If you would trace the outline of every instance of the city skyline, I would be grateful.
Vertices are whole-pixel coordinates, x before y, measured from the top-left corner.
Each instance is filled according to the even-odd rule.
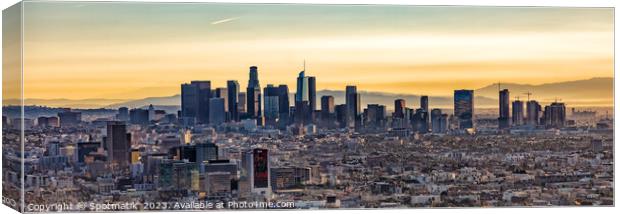
[[[137,3],[118,4],[92,3],[25,3],[24,11],[29,14],[24,35],[24,70],[25,98],[60,99],[136,99],[177,94],[179,84],[192,80],[207,79],[212,81],[214,87],[226,87],[226,80],[237,80],[244,89],[249,78],[245,73],[248,66],[257,64],[261,69],[261,81],[268,84],[295,85],[295,77],[303,68],[302,61],[307,60],[307,74],[318,77],[317,90],[341,90],[347,85],[356,85],[364,91],[442,96],[462,88],[476,89],[499,81],[534,84],[613,76],[613,10],[606,8],[435,7],[374,5],[275,5],[191,4],[168,5]],[[132,20],[117,24],[117,19]]]
[[[608,107],[613,106],[613,97],[607,98],[606,86],[609,82],[613,88],[612,78],[592,78],[592,79],[563,82],[558,82],[536,85],[522,84],[499,82],[480,88],[467,90],[479,91],[475,97],[483,99],[481,103],[476,104],[476,108],[486,109],[496,108],[494,100],[498,100],[495,94],[498,87],[504,90],[508,89],[517,93],[507,98],[517,100],[533,99],[541,103],[548,104],[559,101],[567,102],[576,107]],[[132,102],[143,103],[142,109],[149,105],[178,106],[182,105],[182,100],[174,101],[176,98],[180,98],[181,90],[177,90],[175,94],[169,96],[153,97],[148,97],[141,99],[115,99],[111,98],[95,99],[36,99],[25,97],[25,105],[37,105],[51,107],[74,108],[114,108],[125,105],[136,107]],[[363,105],[370,104],[388,104],[394,99],[407,99],[416,103],[418,98],[429,95],[421,93],[395,93],[376,91],[369,91],[361,89],[362,96],[371,99],[362,99]],[[322,95],[336,96],[340,103],[345,103],[345,97],[338,98],[339,94],[345,95],[346,89],[327,89],[317,90],[315,85],[315,91]],[[453,103],[446,103],[446,99],[452,99],[453,95],[431,96],[439,102],[433,102],[434,107],[449,108]],[[199,82],[206,81],[211,89],[226,89],[230,81],[237,82],[237,86],[243,86],[236,80],[226,80],[226,85],[222,86],[211,80],[190,80]],[[17,99],[3,99],[4,106],[16,105]],[[287,84],[266,83],[264,87],[257,88],[257,90],[267,89],[271,85],[288,87]],[[288,96],[292,99],[296,99],[297,91],[289,91]],[[316,83],[315,76],[310,76],[311,80]],[[247,94],[245,89],[237,92]],[[455,88],[453,91],[467,88]],[[258,106],[262,107],[263,103],[257,103]],[[263,102],[264,96],[258,101]],[[593,96],[593,92],[599,93]],[[300,74],[305,73],[302,69]],[[578,90],[570,90],[576,88]]]

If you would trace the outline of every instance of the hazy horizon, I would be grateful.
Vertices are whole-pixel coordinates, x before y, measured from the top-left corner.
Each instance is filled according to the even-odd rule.
[[[548,83],[537,85],[527,85],[511,83],[501,83],[501,89],[510,89],[511,100],[519,99],[524,100],[535,100],[544,105],[557,101],[563,102],[572,107],[613,107],[613,78],[593,78],[593,79],[565,82]],[[150,104],[162,106],[180,106],[180,92],[166,95],[134,99],[95,98],[91,99],[43,99],[29,98],[25,99],[25,105],[37,105],[53,107],[88,108],[117,108],[122,106],[132,108],[144,106]],[[396,93],[364,90],[357,88],[362,97],[362,104],[381,104],[391,108],[395,99],[405,99],[408,105],[419,105],[419,96],[426,94],[404,93]],[[475,89],[476,100],[475,105],[479,108],[496,108],[497,102],[497,83]],[[448,108],[452,106],[452,95],[431,95],[430,100],[433,107]],[[317,90],[317,99],[324,95],[331,95],[335,97],[336,103],[344,103],[344,90],[340,89],[333,90],[329,89]],[[4,105],[14,105],[17,100],[13,99],[4,99]],[[290,91],[289,97],[293,100],[294,91]],[[526,92],[531,96],[526,96]]]

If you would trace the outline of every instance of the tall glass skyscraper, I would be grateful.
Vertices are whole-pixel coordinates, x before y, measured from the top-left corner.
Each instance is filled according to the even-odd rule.
[[[277,127],[276,126],[279,119],[279,106],[280,108],[279,101],[280,98],[279,93],[279,88],[269,84],[264,89],[264,109],[265,125],[273,127]]]
[[[181,115],[182,119],[185,124],[202,123],[209,123],[209,100],[212,96],[211,91],[211,81],[193,81],[188,84],[182,84],[181,89]]]
[[[427,112],[429,112],[429,105],[428,96],[424,96],[426,95],[420,97],[420,108]]]
[[[335,108],[334,97],[332,96],[322,96],[321,99],[321,118],[324,120],[329,119],[331,115],[333,115],[335,112]]]
[[[226,118],[226,114],[225,109],[226,109],[225,102],[225,98],[210,98],[209,101],[210,108],[209,109],[209,123],[215,125],[225,122]]]
[[[498,123],[499,129],[504,129],[509,128],[510,124],[509,119],[510,111],[509,106],[510,104],[509,91],[508,89],[504,89],[500,91],[499,92],[499,112]]]
[[[126,124],[120,121],[109,121],[106,125],[105,149],[108,151],[108,161],[113,164],[117,166],[122,168],[126,168],[130,163],[131,134],[127,133]]]
[[[295,94],[295,121],[300,124],[307,123],[311,123],[312,121],[314,110],[316,110],[316,81],[315,77],[305,76],[305,70],[300,72],[297,81],[297,90]]]
[[[261,116],[261,90],[259,81],[258,76],[258,71],[257,66],[250,66],[249,78],[246,96],[247,100],[246,104],[248,109],[246,109],[247,113],[250,118],[257,118]]]
[[[517,126],[524,125],[524,105],[523,101],[517,100],[516,100],[512,102],[512,122],[514,126]]]
[[[428,96],[424,95],[420,97],[420,107],[426,114],[425,121],[425,126],[428,128],[430,125],[430,117],[427,115],[430,115],[429,106],[429,100]]]
[[[234,121],[239,121],[238,99],[239,97],[239,83],[235,80],[229,80],[228,82],[227,80],[228,106],[228,116],[229,120]]]
[[[549,105],[550,106],[545,106],[544,113],[544,118],[545,126],[548,128],[563,128],[565,124],[566,118],[566,108],[564,103],[554,102]]]
[[[308,95],[310,110],[311,112],[309,113],[313,114],[317,109],[316,87],[316,78],[313,76],[309,76],[308,79]]]
[[[454,114],[458,121],[458,125],[459,129],[465,129],[474,128],[474,90],[468,90],[462,89],[464,90],[454,90]]]
[[[305,76],[305,71],[301,71],[298,76],[297,81],[297,86],[295,96],[295,102],[309,101],[308,79],[309,78]]]
[[[394,110],[393,117],[398,118],[404,118],[405,113],[406,101],[403,99],[398,99],[394,101]]]
[[[358,87],[349,85],[350,86],[346,86],[345,99],[345,101],[347,109],[346,113],[347,123],[348,126],[351,127],[355,126],[355,123],[361,110],[361,106],[359,93],[357,93],[357,88]]]
[[[533,100],[531,100],[526,103],[527,108],[527,122],[525,122],[529,125],[535,126],[539,124],[539,121],[541,108],[540,104],[537,101]]]

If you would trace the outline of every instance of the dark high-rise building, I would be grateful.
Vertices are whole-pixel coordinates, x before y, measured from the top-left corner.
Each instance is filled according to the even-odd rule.
[[[474,90],[454,90],[454,114],[456,118],[457,116],[458,121],[458,125],[459,129],[465,129],[474,128]]]
[[[228,96],[227,94],[228,104],[228,119],[231,121],[239,121],[239,111],[238,107],[239,89],[239,83],[235,80],[231,80],[227,81],[227,90]]]
[[[346,104],[342,104],[340,105],[336,105],[335,108],[336,120],[338,123],[340,128],[344,128],[347,127],[347,111],[348,109]]]
[[[213,125],[217,125],[225,122],[226,118],[225,105],[225,98],[210,98],[209,101],[210,108],[209,109],[209,123]]]
[[[439,120],[441,116],[442,112],[441,109],[435,108],[433,109],[432,109],[430,113],[431,121],[431,129],[433,133],[437,133],[439,130]]]
[[[179,115],[180,119],[182,120],[187,124],[195,124],[198,111],[198,90],[196,85],[190,84],[181,84],[181,115]]]
[[[120,121],[129,121],[129,109],[126,107],[120,107],[118,110],[118,114],[116,115],[116,119]]]
[[[210,81],[193,81],[189,84],[182,84],[181,89],[181,118],[185,124],[189,124],[200,123],[204,124],[209,122],[209,99],[212,98],[211,89],[211,85]]]
[[[440,124],[440,129],[439,129],[441,133],[444,133],[448,131],[449,129],[449,115],[444,113],[444,114],[441,115]]]
[[[499,92],[499,112],[498,123],[499,129],[506,129],[510,127],[510,121],[509,117],[510,111],[509,107],[510,103],[509,91],[508,89],[504,89]]]
[[[311,113],[315,112],[317,110],[316,91],[316,78],[313,76],[309,76],[308,79],[308,94],[310,109]]]
[[[323,120],[327,120],[331,118],[331,114],[332,116],[335,112],[334,97],[332,96],[322,96],[321,99],[321,119]]]
[[[295,110],[294,119],[296,124],[301,125],[310,123],[310,117],[307,115],[311,114],[310,111],[308,101],[296,101],[295,104]]]
[[[347,108],[346,116],[347,120],[347,126],[349,127],[353,127],[356,125],[356,121],[359,120],[359,114],[361,110],[361,102],[359,93],[357,93],[357,87],[355,86],[346,86],[345,97],[345,101]]]
[[[269,188],[269,153],[267,149],[253,149],[253,188]]]
[[[278,93],[279,101],[278,99],[279,109],[279,123],[278,125],[280,129],[285,129],[286,127],[290,122],[290,118],[291,116],[290,111],[289,90],[287,85],[279,85],[278,88]]]
[[[263,192],[269,189],[270,185],[270,170],[269,151],[266,149],[261,149],[257,148],[243,153],[241,162],[240,179],[240,188],[244,192]]]
[[[365,114],[366,114],[364,118],[365,119],[365,124],[367,127],[376,128],[381,128],[385,127],[386,109],[387,108],[383,105],[375,104],[368,104],[367,107]]]
[[[297,90],[295,94],[295,119],[296,123],[301,124],[308,123],[312,123],[313,115],[315,109],[316,111],[316,82],[314,77],[305,76],[305,71],[301,71],[297,79]]]
[[[108,155],[108,161],[112,164],[114,164],[122,168],[129,166],[131,159],[130,160],[131,138],[131,134],[127,133],[126,126],[125,122],[115,121],[109,121],[106,127],[106,135],[105,139],[106,143],[106,148]]]
[[[226,113],[228,110],[228,95],[227,88],[216,88],[215,91],[215,96],[213,97],[219,98],[223,98],[224,100],[224,108]]]
[[[414,131],[421,133],[427,133],[428,131],[428,123],[426,122],[428,119],[428,112],[427,113],[423,108],[417,109],[413,115],[412,119],[412,126]]]
[[[299,114],[301,113],[300,109],[301,109],[299,105],[304,104],[309,105],[309,101],[308,82],[308,77],[305,76],[305,71],[301,71],[298,76],[297,79],[297,85],[295,95],[295,100],[296,114]],[[296,115],[296,119],[297,120],[302,120],[301,118],[297,118],[298,117],[300,116]]]
[[[60,112],[58,113],[58,117],[60,121],[60,127],[70,127],[78,125],[81,121],[81,112],[73,112],[75,111],[67,110],[69,111]]]
[[[526,105],[527,109],[527,119],[526,124],[534,126],[539,125],[540,114],[541,108],[540,104],[537,101],[533,100],[529,100]]]
[[[428,96],[425,95],[420,97],[420,108],[427,112],[429,112],[429,103]]]
[[[398,99],[394,101],[394,112],[393,117],[396,118],[404,118],[405,113],[404,111],[406,107],[406,103],[404,99]]]
[[[512,104],[512,121],[513,125],[518,126],[524,125],[525,120],[524,122],[525,117],[524,112],[524,104],[523,102],[519,100],[515,100]]]
[[[252,150],[244,152],[241,158],[241,166],[239,180],[239,187],[240,191],[246,193],[253,192],[262,194],[267,192],[270,188],[270,170],[269,151],[266,149],[261,149],[257,148]]]
[[[543,119],[544,123],[547,128],[561,128],[565,126],[566,118],[566,111],[565,104],[563,103],[554,102],[549,105],[550,106],[545,106]]]
[[[238,101],[238,110],[240,118],[241,116],[242,115],[247,114],[247,108],[246,110],[247,104],[247,96],[246,92],[239,92]]]
[[[264,89],[263,96],[264,94],[264,110],[265,126],[276,127],[278,123],[280,114],[279,107],[280,94],[279,88],[269,84]]]
[[[144,125],[148,125],[149,123],[149,111],[145,109],[131,109],[129,112],[130,122],[131,124]]]
[[[197,122],[200,123],[208,123],[209,119],[209,101],[213,96],[211,93],[211,82],[209,81],[192,81],[191,84],[196,86],[198,92],[197,94],[198,102]]]
[[[363,120],[361,113],[361,96],[359,93],[355,93],[353,97],[353,98],[356,108],[354,108],[355,111],[353,119],[353,127],[357,128],[361,126],[361,123]]]
[[[442,113],[441,109],[432,109],[430,114],[431,116],[431,129],[433,133],[443,133],[447,132],[447,114],[442,114]]]
[[[246,107],[247,115],[251,118],[257,118],[262,117],[261,104],[261,90],[259,81],[258,76],[258,71],[256,66],[250,66],[249,79],[246,94],[247,102],[246,100],[247,109]]]
[[[430,115],[429,104],[429,100],[428,96],[424,95],[420,97],[420,107],[426,114],[425,120],[425,125],[424,125],[427,129],[426,131],[428,131],[428,128],[430,125],[430,118],[429,113]]]

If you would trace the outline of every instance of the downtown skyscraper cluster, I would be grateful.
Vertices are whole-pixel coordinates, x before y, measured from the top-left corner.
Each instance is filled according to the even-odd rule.
[[[429,96],[420,96],[420,108],[416,109],[407,108],[404,100],[400,99],[395,100],[394,113],[391,118],[391,122],[388,122],[387,108],[383,105],[377,104],[370,104],[363,110],[361,104],[361,96],[356,85],[347,85],[344,91],[344,104],[335,104],[335,98],[331,95],[326,95],[320,98],[320,109],[318,109],[316,80],[315,76],[307,76],[304,64],[304,69],[298,73],[293,101],[290,101],[289,86],[284,84],[277,85],[269,84],[261,90],[258,66],[249,67],[249,79],[245,93],[241,92],[239,83],[235,80],[228,80],[225,88],[211,88],[211,81],[194,81],[181,85],[181,110],[179,114],[179,121],[185,125],[208,124],[216,125],[224,122],[255,121],[256,125],[284,130],[291,128],[294,133],[303,133],[313,129],[317,125],[324,128],[343,128],[359,130],[364,128],[377,130],[394,129],[394,133],[401,133],[401,130],[411,130],[415,132],[426,133],[431,130],[435,133],[446,133],[450,127],[450,122],[447,114],[442,113],[441,109],[429,109]],[[473,115],[473,95],[463,97],[462,92],[455,91],[455,108],[460,119],[465,125],[459,127],[464,129],[473,127],[473,123],[470,115]]]
[[[337,128],[344,128],[358,131],[363,130],[389,131],[398,136],[409,135],[413,133],[446,133],[450,131],[473,133],[476,128],[475,101],[474,90],[462,89],[454,91],[454,101],[453,116],[448,115],[444,110],[437,108],[429,109],[429,96],[420,96],[419,108],[409,109],[403,99],[394,99],[394,111],[389,118],[386,106],[379,104],[370,104],[362,109],[361,96],[356,85],[346,85],[344,92],[344,104],[336,104],[334,96],[328,95],[320,97],[320,105],[317,101],[317,81],[315,76],[308,76],[305,68],[297,74],[295,92],[291,96],[288,84],[275,85],[270,83],[261,89],[258,66],[249,67],[249,79],[245,92],[241,92],[239,83],[235,80],[228,80],[225,88],[211,88],[211,81],[194,81],[181,85],[181,110],[179,114],[179,121],[185,125],[207,124],[216,125],[226,122],[250,121],[260,127],[288,130],[301,134],[314,131],[316,127],[332,129]],[[563,103],[555,102],[543,109],[537,101],[528,99],[526,103],[518,99],[511,102],[509,89],[499,90],[499,115],[497,121],[499,131],[522,127],[562,128],[565,123],[565,107]]]
[[[299,127],[310,124],[317,124],[319,120],[336,119],[330,116],[336,113],[332,97],[321,97],[323,111],[317,110],[316,76],[306,76],[305,68],[298,74],[296,89],[293,99],[292,106],[289,96],[289,86],[284,84],[278,85],[269,84],[261,90],[258,67],[252,65],[249,70],[249,79],[245,93],[239,91],[240,86],[236,80],[227,80],[227,87],[212,89],[210,81],[194,81],[181,85],[181,110],[179,114],[180,121],[185,125],[204,124],[217,124],[223,122],[236,122],[247,119],[255,120],[257,125],[283,129],[293,124]],[[347,86],[345,109],[342,123],[354,128],[356,122],[360,125],[361,117],[360,95],[357,91],[356,86]]]

